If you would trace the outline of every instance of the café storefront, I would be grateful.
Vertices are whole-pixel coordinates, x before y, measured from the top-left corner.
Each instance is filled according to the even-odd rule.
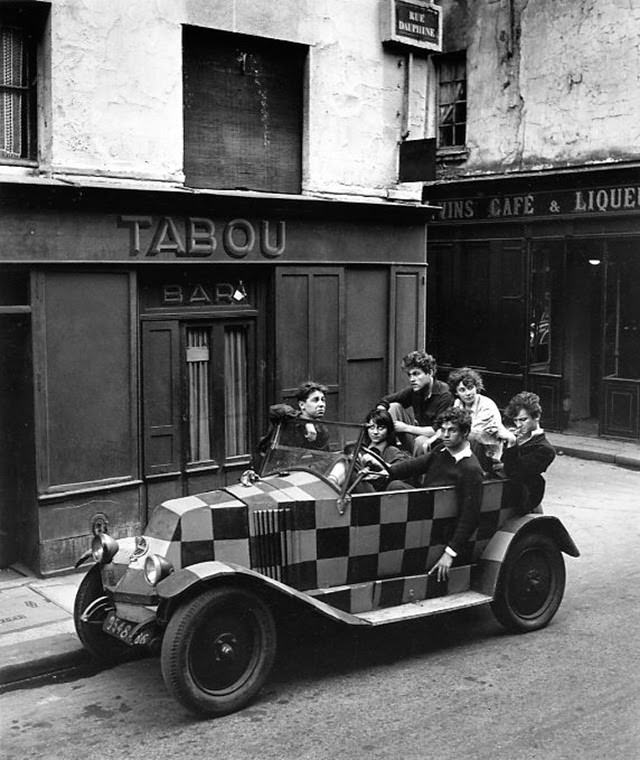
[[[482,370],[489,393],[503,406],[511,395],[524,387],[541,395],[545,427],[629,439],[640,439],[640,171],[634,167],[596,170],[558,172],[508,178],[468,180],[425,186],[424,199],[442,208],[430,228],[427,343],[437,355],[444,373],[449,367],[469,364]]]
[[[399,357],[424,343],[426,224],[429,208],[383,203],[359,203],[257,194],[101,188],[44,183],[34,184],[4,183],[0,188],[0,342],[4,360],[0,374],[0,567],[20,561],[42,574],[68,569],[87,548],[93,531],[106,527],[115,537],[139,532],[153,506],[165,499],[208,490],[236,480],[250,462],[255,443],[266,429],[268,405],[289,397],[300,381],[313,378],[329,386],[327,418],[361,420],[374,401],[399,381]]]

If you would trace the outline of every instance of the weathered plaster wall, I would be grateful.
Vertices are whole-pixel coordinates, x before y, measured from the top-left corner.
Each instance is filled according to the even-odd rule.
[[[640,4],[623,0],[497,0],[475,3],[444,0],[445,13],[464,18],[464,34],[458,28],[454,36],[456,44],[466,43],[468,54],[468,136],[469,158],[457,171],[461,173],[491,172],[608,162],[623,159],[637,159],[640,154],[640,103],[636,93],[640,77],[638,38],[640,34]]]
[[[398,143],[407,126],[404,113],[407,56],[385,52],[380,42],[377,0],[253,0],[146,0],[140,4],[122,0],[53,0],[51,18],[51,50],[50,139],[44,147],[42,165],[55,173],[114,176],[175,182],[183,182],[182,77],[182,23],[289,40],[310,45],[305,133],[303,188],[305,192],[386,196],[388,188],[396,188]],[[428,63],[416,56],[412,65],[408,132],[411,138],[424,138]],[[408,195],[419,199],[419,185],[404,187]]]

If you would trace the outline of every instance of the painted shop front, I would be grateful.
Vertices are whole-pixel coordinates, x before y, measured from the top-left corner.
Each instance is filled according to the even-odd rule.
[[[640,171],[620,168],[495,179],[468,180],[425,187],[424,199],[441,207],[438,218],[430,227],[427,343],[437,356],[445,373],[449,366],[473,365],[484,372],[488,392],[504,405],[511,394],[526,387],[542,396],[545,427],[629,439],[640,438]]]
[[[0,187],[3,223],[0,229],[0,346],[4,359],[0,373],[0,566],[21,561],[43,574],[69,568],[86,549],[92,532],[106,525],[114,537],[138,533],[154,505],[165,499],[211,489],[236,480],[249,463],[257,440],[266,430],[268,405],[290,396],[298,383],[311,377],[329,386],[328,419],[361,420],[374,401],[399,381],[399,357],[424,343],[426,224],[429,209],[380,203],[354,203],[257,194],[113,189],[8,183]]]

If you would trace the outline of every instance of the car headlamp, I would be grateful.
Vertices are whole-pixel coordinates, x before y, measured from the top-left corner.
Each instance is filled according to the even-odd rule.
[[[146,558],[144,566],[144,575],[146,580],[150,585],[154,586],[169,575],[173,571],[173,567],[169,561],[159,555],[153,554]]]
[[[96,562],[102,564],[109,564],[118,551],[119,547],[118,542],[106,533],[99,533],[92,539],[91,552],[93,557]]]

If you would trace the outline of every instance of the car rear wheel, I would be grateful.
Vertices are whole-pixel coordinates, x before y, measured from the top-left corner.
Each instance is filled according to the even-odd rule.
[[[218,716],[240,709],[256,696],[267,678],[274,661],[276,646],[276,630],[272,612],[253,592],[238,588],[222,587],[208,590],[181,606],[170,619],[162,642],[161,663],[163,678],[168,689],[179,702],[193,713],[208,716]]]
[[[99,565],[94,565],[87,573],[79,585],[74,602],[74,623],[77,634],[84,647],[98,660],[103,664],[113,665],[130,659],[136,655],[135,649],[104,632],[102,626],[108,612],[113,607],[104,590]]]
[[[508,630],[515,632],[525,632],[535,630],[546,626],[554,616],[561,602],[565,586],[565,570],[564,561],[560,550],[555,542],[547,536],[539,534],[528,534],[516,540],[509,550],[500,574],[496,595],[491,605],[493,613],[501,624]]]

